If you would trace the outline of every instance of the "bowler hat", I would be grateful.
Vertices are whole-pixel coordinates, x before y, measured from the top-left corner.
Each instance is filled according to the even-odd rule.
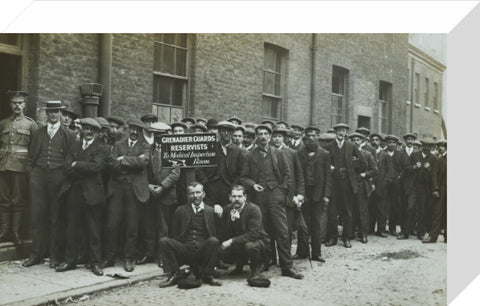
[[[57,100],[53,100],[51,101],[47,101],[46,103],[45,110],[62,110],[66,108],[62,103],[61,101]]]
[[[143,122],[138,119],[134,118],[127,120],[127,124],[130,126],[135,126],[140,128],[145,129],[145,126]]]
[[[101,130],[101,125],[95,120],[97,119],[89,118],[82,118],[81,120],[80,118],[80,123],[82,126],[87,125],[94,128],[98,130]]]
[[[337,124],[333,126],[333,128],[336,132],[339,129],[344,128],[348,130],[350,129],[350,126],[344,123],[337,123]]]
[[[148,121],[153,121],[157,122],[158,120],[158,116],[157,116],[153,114],[146,114],[141,117],[141,121],[143,122]]]
[[[269,133],[270,134],[274,133],[273,132],[272,128],[269,125],[265,124],[260,124],[256,126],[255,131],[257,134],[259,129],[266,129]]]
[[[207,120],[206,125],[209,128],[215,128],[218,122],[216,119],[212,118],[211,118]]]

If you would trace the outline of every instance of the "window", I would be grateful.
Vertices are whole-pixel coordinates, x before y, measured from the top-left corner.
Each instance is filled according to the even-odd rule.
[[[19,46],[20,40],[20,35],[18,34],[0,34],[0,44],[4,44],[14,46]]]
[[[378,120],[378,130],[382,133],[390,133],[388,122],[390,113],[390,107],[392,99],[392,84],[384,81],[380,81],[379,87]]]
[[[430,106],[429,95],[429,78],[425,78],[425,98],[424,96],[425,102],[425,107],[429,107]]]
[[[433,107],[435,110],[439,110],[438,99],[438,83],[436,82],[434,82],[434,86],[433,99]]]
[[[187,57],[188,52],[187,45],[188,34],[155,34],[154,51],[154,68],[153,105],[152,112],[158,116],[160,121],[167,122],[180,121],[184,116],[185,109],[187,102],[188,80]]]
[[[419,73],[415,73],[414,95],[415,99],[414,103],[419,104],[420,100],[420,77]]]
[[[331,102],[331,126],[335,125],[336,123],[345,122],[345,112],[347,103],[346,99],[347,95],[348,83],[348,70],[338,66],[334,65],[332,71],[332,79]]]
[[[371,118],[367,116],[358,115],[357,126],[359,128],[364,127],[370,130],[371,128],[370,120]]]
[[[280,120],[282,117],[282,102],[284,101],[286,84],[286,79],[285,75],[286,73],[288,50],[284,49],[280,47],[268,44],[265,44],[264,51],[263,88],[263,99],[262,106],[263,110],[262,113],[263,119],[269,119]]]

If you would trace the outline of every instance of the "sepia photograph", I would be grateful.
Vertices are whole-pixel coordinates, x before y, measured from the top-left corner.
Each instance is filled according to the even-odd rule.
[[[0,304],[23,305],[51,304],[108,305],[192,304],[197,305],[443,305],[447,304],[447,163],[446,34],[392,33],[327,34],[323,33],[14,33],[0,35]]]

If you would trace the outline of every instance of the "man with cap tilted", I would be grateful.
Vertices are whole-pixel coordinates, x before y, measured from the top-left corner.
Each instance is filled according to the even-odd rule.
[[[368,150],[361,149],[361,145],[365,143],[365,136],[360,133],[356,132],[351,134],[350,133],[350,138],[360,151],[367,163],[367,167],[365,171],[357,174],[358,187],[358,191],[355,197],[355,203],[353,209],[353,228],[357,230],[359,234],[360,240],[363,244],[368,242],[369,223],[369,201],[373,188],[373,184],[378,172],[377,164],[373,155]]]
[[[32,243],[30,258],[23,262],[21,266],[28,267],[41,263],[44,256],[50,254],[50,267],[55,268],[63,259],[63,251],[65,240],[65,205],[58,197],[60,186],[65,179],[63,170],[68,152],[75,137],[72,131],[62,126],[60,122],[61,110],[65,108],[60,101],[46,101],[47,125],[36,130],[32,136],[31,141],[27,168],[30,172],[31,215]]]
[[[162,166],[161,149],[161,136],[165,134],[170,130],[170,126],[162,122],[156,122],[149,127],[153,133],[155,142],[151,147],[151,158],[147,169],[150,195],[149,201],[143,205],[142,215],[140,223],[143,229],[144,250],[141,257],[135,264],[144,264],[157,260],[160,266],[160,256],[157,244],[160,238],[168,236],[171,218],[177,206],[177,200],[176,185],[180,175],[180,167],[166,168]]]
[[[9,240],[8,234],[11,232],[10,240],[17,245],[21,243],[19,234],[22,215],[27,201],[27,194],[26,185],[28,178],[25,172],[26,160],[28,153],[28,149],[33,133],[37,130],[37,125],[34,120],[24,115],[23,111],[25,107],[25,98],[29,93],[22,91],[9,91],[8,93],[12,115],[0,121],[0,229],[0,242],[4,242]]]
[[[400,192],[401,193],[400,197],[402,216],[402,222],[401,231],[397,238],[398,239],[408,239],[414,228],[416,220],[416,196],[415,187],[417,174],[415,170],[416,164],[414,150],[414,143],[417,137],[412,133],[408,133],[403,136],[406,144],[406,148],[399,152],[398,156],[399,168],[399,177],[401,189]]]
[[[62,272],[76,268],[78,255],[81,251],[79,243],[79,235],[86,230],[88,255],[90,268],[95,275],[100,276],[104,274],[100,267],[101,261],[101,208],[106,202],[103,183],[101,175],[101,171],[106,164],[109,153],[109,148],[97,139],[102,127],[93,118],[85,118],[80,121],[82,128],[81,133],[82,137],[81,141],[73,143],[67,155],[65,174],[67,178],[62,186],[60,193],[66,192],[67,206],[67,241],[65,255],[65,260],[56,267],[56,272]]]
[[[291,139],[291,143],[289,144],[290,148],[291,148],[298,151],[304,147],[304,144],[302,139],[304,130],[304,127],[300,125],[297,124],[293,124],[290,126],[293,130],[293,138]]]
[[[117,238],[117,234],[119,230],[120,223],[125,220],[126,227],[125,234],[124,267],[125,271],[130,272],[134,270],[134,260],[136,253],[140,205],[147,202],[150,196],[146,170],[149,161],[150,151],[150,147],[143,139],[142,132],[145,127],[143,123],[137,119],[131,119],[127,122],[129,130],[128,133],[128,138],[116,143],[113,147],[108,162],[111,172],[107,195],[110,199],[107,216],[107,228],[105,248],[105,257],[102,263],[102,268],[113,266],[115,258]]]
[[[305,129],[305,147],[298,151],[298,155],[305,181],[305,203],[301,209],[311,237],[311,258],[310,255],[310,248],[308,244],[308,235],[305,236],[305,232],[299,228],[298,233],[298,243],[297,254],[299,258],[304,258],[308,257],[316,261],[324,262],[321,252],[321,245],[323,233],[326,227],[325,223],[327,210],[330,201],[332,176],[331,169],[331,161],[329,152],[320,146],[318,140],[320,130],[316,127],[309,127]]]
[[[65,127],[73,130],[73,126],[72,125],[73,121],[79,118],[81,116],[75,112],[67,107],[64,109],[62,109],[61,114],[61,124]]]
[[[277,244],[282,275],[298,279],[304,278],[303,276],[292,268],[292,257],[290,251],[291,244],[288,235],[288,229],[286,212],[285,207],[285,200],[289,193],[289,189],[291,177],[286,158],[282,152],[269,146],[272,133],[270,126],[261,124],[256,127],[257,147],[251,151],[247,152],[247,161],[246,166],[242,171],[241,183],[249,188],[253,188],[253,196],[252,201],[260,206],[262,213],[263,224],[266,231],[269,232],[270,237],[275,240]]]
[[[304,233],[304,238],[308,239],[305,235],[308,230],[299,209],[302,204],[303,204],[305,195],[304,178],[303,171],[296,151],[286,146],[284,142],[285,135],[287,134],[287,129],[281,128],[277,126],[273,131],[271,144],[276,148],[284,153],[291,175],[291,179],[289,187],[289,192],[286,203],[286,209],[289,235],[289,239],[292,240],[292,237],[295,223],[301,223],[299,231]],[[272,242],[272,252],[273,250],[272,258],[274,263],[278,262],[276,257],[275,244]]]
[[[354,197],[358,190],[357,173],[361,173],[365,171],[367,167],[367,163],[357,147],[355,147],[352,143],[345,140],[346,134],[349,127],[346,123],[339,123],[334,126],[336,133],[336,139],[328,147],[330,152],[333,175],[331,200],[328,207],[327,241],[324,246],[332,246],[337,244],[338,234],[338,222],[337,215],[341,216],[344,222],[342,239],[346,248],[351,248],[350,240],[352,236],[352,213]]]
[[[149,145],[153,145],[154,141],[153,133],[150,129],[150,126],[154,123],[158,121],[158,117],[156,115],[152,114],[142,115],[141,120],[145,125],[145,129],[143,129],[143,135],[144,139]]]

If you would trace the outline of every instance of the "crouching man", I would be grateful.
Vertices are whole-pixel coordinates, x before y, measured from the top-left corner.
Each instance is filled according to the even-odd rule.
[[[220,258],[227,262],[235,262],[236,267],[231,274],[241,274],[244,265],[250,262],[250,274],[249,278],[257,278],[260,274],[260,265],[265,262],[270,252],[270,240],[268,234],[263,230],[261,209],[257,206],[247,200],[245,188],[241,185],[233,185],[230,195],[230,204],[224,208],[223,215],[227,240],[222,243],[219,253]]]
[[[163,260],[163,266],[164,272],[170,275],[167,281],[159,285],[162,288],[176,285],[180,279],[179,267],[184,264],[191,265],[192,270],[197,272],[203,282],[215,286],[221,286],[220,282],[214,280],[212,276],[214,267],[217,262],[218,256],[219,241],[216,237],[215,219],[214,209],[204,204],[203,200],[205,196],[203,185],[197,182],[193,182],[187,188],[187,195],[189,204],[180,206],[175,211],[171,225],[170,238],[166,237],[162,237],[159,242],[160,253]]]

